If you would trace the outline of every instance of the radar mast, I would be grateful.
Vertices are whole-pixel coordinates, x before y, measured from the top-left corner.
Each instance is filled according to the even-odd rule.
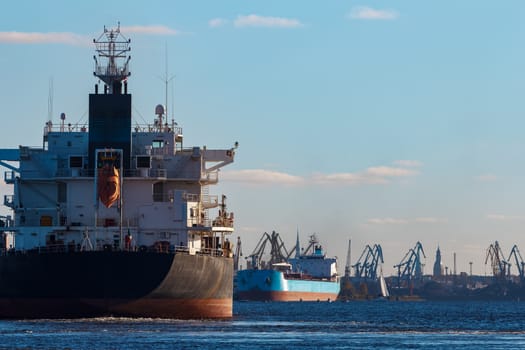
[[[129,71],[129,62],[131,58],[128,54],[131,50],[130,44],[131,40],[124,37],[120,32],[120,22],[116,29],[108,29],[104,26],[104,32],[100,35],[98,39],[93,39],[98,57],[94,55],[95,65],[95,70],[93,74],[105,83],[104,89],[104,93],[114,94],[118,94],[122,93],[122,83],[127,91],[127,79],[131,74]]]

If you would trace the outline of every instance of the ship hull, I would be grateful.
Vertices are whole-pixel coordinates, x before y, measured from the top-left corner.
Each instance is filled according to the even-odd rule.
[[[41,254],[37,253],[15,254],[0,257],[0,318],[68,318],[109,316],[122,317],[174,318],[186,319],[191,318],[228,318],[232,317],[233,263],[231,258],[175,253],[131,252],[77,252],[75,253],[55,253]]]
[[[237,272],[237,277],[235,295],[236,300],[276,301],[335,301],[338,295],[340,289],[340,285],[339,281],[314,280],[310,279],[286,279],[283,272],[272,270],[243,270]]]

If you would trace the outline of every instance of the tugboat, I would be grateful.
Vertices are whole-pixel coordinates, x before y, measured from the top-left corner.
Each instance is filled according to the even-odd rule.
[[[182,129],[173,120],[169,123],[164,106],[156,105],[154,122],[149,125],[132,124],[132,97],[128,90],[130,40],[121,35],[120,26],[115,29],[106,29],[94,42],[96,50],[94,74],[104,86],[99,93],[98,83],[93,94],[89,94],[89,122],[84,125],[66,124],[66,115],[61,113],[61,122],[57,127],[49,120],[44,127],[42,147],[21,146],[15,149],[0,149],[0,164],[7,169],[4,180],[13,186],[14,193],[4,197],[4,204],[12,210],[12,215],[0,217],[0,318],[70,318],[112,316],[119,317],[176,318],[230,318],[232,314],[233,274],[233,247],[228,238],[233,231],[233,214],[226,210],[225,196],[210,195],[209,186],[217,183],[219,169],[233,162],[237,144],[229,149],[184,148]]]

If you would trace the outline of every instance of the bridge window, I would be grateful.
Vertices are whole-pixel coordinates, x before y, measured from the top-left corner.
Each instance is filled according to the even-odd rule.
[[[164,141],[162,140],[153,140],[152,144],[152,148],[163,148],[164,146]]]

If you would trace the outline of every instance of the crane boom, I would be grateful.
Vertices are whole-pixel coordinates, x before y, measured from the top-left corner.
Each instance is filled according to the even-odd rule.
[[[422,244],[418,241],[415,246],[408,251],[400,263],[393,267],[398,269],[398,287],[402,286],[401,285],[401,281],[406,281],[410,287],[412,279],[421,279],[423,274],[422,269],[423,265],[421,261],[421,256],[426,257],[423,248]]]
[[[367,245],[363,251],[357,263],[353,266],[355,269],[355,276],[372,280],[378,279],[377,270],[380,264],[384,263],[382,249],[379,244],[374,244],[374,246]]]
[[[487,250],[485,262],[485,266],[490,259],[492,269],[494,277],[503,278],[505,277],[507,270],[507,265],[510,265],[504,258],[502,250],[497,240],[495,243],[490,245]]]
[[[285,247],[284,248],[284,243],[280,237],[279,233],[272,231],[271,235],[266,232],[264,232],[255,249],[246,259],[250,259],[251,263],[251,268],[256,269],[260,268],[264,268],[263,263],[269,266],[273,264],[282,262],[286,261],[289,254]],[[271,246],[270,247],[270,257],[268,261],[263,261],[263,259],[267,245]]]
[[[241,255],[242,257],[242,253],[241,240],[239,235],[237,238],[237,245],[235,250],[234,261],[234,271],[238,271],[239,269],[239,260]]]
[[[344,276],[346,277],[350,277],[351,271],[351,239],[349,239],[347,254],[345,268]]]
[[[513,256],[514,256],[519,275],[521,281],[523,281],[524,277],[524,270],[525,262],[524,262],[521,254],[517,246],[518,245],[514,245],[512,249],[508,259],[507,260],[509,263],[509,268],[510,270],[510,261],[511,261]],[[509,275],[510,275],[510,271],[509,270]]]

